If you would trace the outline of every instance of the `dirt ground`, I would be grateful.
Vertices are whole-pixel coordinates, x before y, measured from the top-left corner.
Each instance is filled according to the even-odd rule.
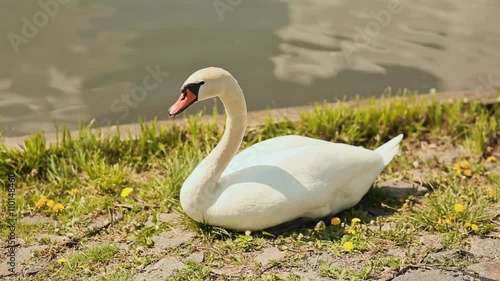
[[[485,235],[473,235],[450,248],[447,233],[420,231],[415,235],[416,242],[408,243],[396,243],[389,239],[378,246],[375,241],[364,251],[355,254],[327,250],[322,244],[324,239],[309,226],[304,230],[276,238],[241,235],[231,241],[227,239],[208,238],[185,223],[185,218],[176,210],[161,213],[156,223],[150,215],[144,223],[145,228],[160,223],[167,223],[169,227],[153,236],[151,248],[127,244],[114,234],[113,230],[127,215],[125,211],[98,217],[90,224],[85,239],[75,242],[72,236],[47,233],[38,234],[28,242],[18,238],[16,275],[9,275],[6,260],[0,264],[0,274],[3,280],[39,280],[41,274],[52,275],[46,271],[58,270],[58,265],[53,265],[57,257],[80,253],[95,245],[114,245],[121,256],[134,256],[140,258],[147,258],[147,262],[125,263],[119,258],[108,259],[102,268],[91,268],[86,277],[70,278],[66,280],[343,280],[478,280],[485,281],[500,280],[500,209],[492,209],[494,228]],[[422,141],[407,143],[407,148],[402,157],[410,155],[410,151],[417,151],[412,171],[402,176],[383,174],[375,184],[390,191],[393,197],[407,198],[410,192],[417,203],[431,191],[425,183],[431,174],[436,173],[435,167],[424,166],[427,160],[438,159],[443,165],[450,166],[461,156],[469,153],[462,148],[451,145],[448,139],[437,142]],[[367,211],[381,218],[375,222],[362,224],[364,231],[379,233],[382,237],[389,235],[398,235],[398,220],[390,220],[394,213],[382,208],[366,208]],[[20,218],[19,224],[31,225],[57,225],[58,221],[42,216]],[[487,164],[486,169],[491,173],[500,173],[500,162]],[[122,268],[131,274],[117,277]],[[115,272],[114,277],[106,277],[109,272]],[[0,250],[2,255],[7,253],[5,249]]]

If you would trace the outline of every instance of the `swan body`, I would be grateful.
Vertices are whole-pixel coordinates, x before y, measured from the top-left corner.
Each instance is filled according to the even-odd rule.
[[[226,110],[226,129],[220,142],[212,151],[195,169],[182,186],[180,193],[181,206],[190,217],[197,221],[241,231],[267,229],[300,218],[319,218],[342,211],[357,204],[366,193],[378,175],[397,153],[403,136],[398,136],[374,150],[300,136],[291,135],[272,138],[253,145],[237,154],[243,137],[246,125],[246,107],[243,93],[236,80],[225,70],[218,68],[206,68],[193,73],[182,86],[180,99],[168,110],[170,115],[175,116],[197,101],[219,96]]]

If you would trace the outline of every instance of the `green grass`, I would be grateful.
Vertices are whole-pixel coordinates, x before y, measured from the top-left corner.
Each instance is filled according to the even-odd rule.
[[[325,262],[321,262],[321,275],[324,276],[333,278],[335,280],[362,280],[366,279],[369,275],[372,269],[372,264],[368,265],[362,270],[353,270],[348,268],[340,269]]]
[[[196,263],[197,262],[187,261],[187,266],[178,272],[175,276],[175,277],[170,280],[174,281],[193,280],[210,280],[211,274],[212,276],[210,269],[207,267],[202,266]]]
[[[53,270],[54,272],[54,278],[61,280],[65,280],[76,277],[83,278],[90,276],[96,271],[110,263],[117,253],[117,247],[110,245],[106,245],[104,246],[99,246],[88,248],[77,254],[74,254],[66,258],[62,258],[58,260],[59,265],[54,266]]]
[[[281,249],[298,253],[325,252],[356,259],[368,253],[376,253],[391,248],[404,248],[417,244],[416,235],[425,232],[445,234],[444,247],[451,248],[462,245],[467,238],[488,233],[494,226],[493,218],[498,214],[491,210],[499,209],[500,192],[489,194],[487,188],[499,186],[500,176],[487,170],[485,164],[486,148],[500,128],[500,104],[488,105],[477,103],[443,103],[431,99],[420,101],[415,95],[408,93],[384,104],[374,99],[349,103],[341,103],[334,107],[318,105],[310,112],[303,113],[297,123],[287,120],[276,122],[269,117],[264,124],[249,130],[244,139],[242,148],[272,137],[288,134],[296,134],[373,148],[400,133],[406,134],[401,153],[386,169],[380,179],[410,179],[415,169],[426,175],[422,183],[432,190],[424,197],[409,194],[403,198],[392,197],[385,189],[373,188],[356,207],[339,214],[343,225],[331,225],[327,221],[325,230],[302,229],[275,237],[256,232],[250,236],[194,222],[185,216],[182,221],[184,226],[197,232],[200,244],[210,248],[202,265],[190,262],[175,276],[173,280],[202,280],[212,276],[207,265],[214,268],[252,264],[247,255],[271,245]],[[170,224],[157,221],[160,212],[182,212],[178,200],[180,186],[200,160],[215,146],[223,131],[215,122],[201,122],[200,116],[191,116],[186,126],[160,126],[155,122],[141,123],[142,133],[136,136],[122,139],[116,136],[106,136],[93,124],[80,128],[79,136],[73,138],[67,129],[58,130],[58,143],[48,145],[43,133],[37,133],[25,141],[24,149],[10,149],[0,144],[0,179],[6,179],[8,173],[13,172],[18,176],[17,212],[20,217],[30,214],[49,216],[59,222],[57,227],[47,227],[19,225],[17,235],[33,244],[37,233],[72,234],[82,246],[89,238],[105,242],[126,243],[133,251],[127,255],[110,246],[91,248],[67,257],[67,262],[61,263],[56,262],[68,250],[63,246],[57,246],[45,255],[51,259],[50,268],[36,275],[32,280],[65,279],[89,277],[88,268],[112,263],[122,265],[124,269],[106,273],[100,280],[125,280],[156,257],[133,252],[153,247],[152,236],[172,228]],[[349,280],[375,279],[384,266],[396,270],[404,264],[418,261],[408,252],[405,259],[388,258],[375,260],[372,264],[362,261],[360,267],[349,272],[327,264],[321,268],[322,275]],[[462,146],[467,149],[466,155],[458,155],[455,161],[470,160],[472,176],[458,175],[452,164],[444,164],[435,158],[420,160],[415,154],[421,141],[432,143],[445,142],[451,147]],[[86,226],[97,217],[118,212],[124,213],[124,219],[97,233],[90,233]],[[300,256],[291,256],[277,262],[276,269],[290,269],[299,265]],[[8,234],[5,227],[7,199],[3,192],[0,202],[4,211],[0,213],[2,238]],[[262,272],[260,280],[280,280],[271,272]],[[392,223],[395,227],[382,231],[374,231],[377,225]],[[129,196],[119,196],[124,188],[133,188]],[[384,216],[369,213],[372,208],[385,212]],[[352,242],[355,248],[349,251],[344,248],[346,242]],[[47,200],[53,200],[52,207],[39,200],[44,196]],[[455,204],[462,204],[465,209],[459,212],[454,210]],[[186,249],[171,252],[183,258]],[[153,216],[153,225],[146,226],[148,216]],[[361,218],[361,223],[352,224],[351,218]],[[53,208],[58,202],[65,208],[58,210]],[[419,162],[418,169],[414,168],[415,161]],[[289,280],[301,280],[292,276]]]

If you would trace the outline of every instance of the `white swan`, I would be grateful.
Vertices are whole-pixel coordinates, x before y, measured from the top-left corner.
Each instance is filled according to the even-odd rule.
[[[245,99],[241,88],[230,73],[220,68],[211,67],[196,71],[186,81],[182,87],[179,99],[169,110],[169,116],[176,116],[196,101],[218,97],[224,105],[226,113],[226,129],[219,143],[211,152],[195,169],[182,186],[180,193],[180,203],[185,212],[196,221],[241,231],[252,230],[260,230],[279,225],[300,218],[318,218],[339,212],[356,205],[368,190],[378,175],[397,153],[403,135],[398,136],[373,151],[364,148],[298,136],[282,136],[266,140],[250,147],[236,155],[245,132],[247,113]]]

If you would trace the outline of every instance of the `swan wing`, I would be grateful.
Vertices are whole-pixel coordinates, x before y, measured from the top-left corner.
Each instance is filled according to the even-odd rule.
[[[257,143],[243,150],[234,157],[221,175],[222,177],[243,169],[253,166],[257,163],[262,161],[263,157],[267,158],[268,157],[297,147],[301,147],[321,143],[329,143],[324,141],[301,136],[290,135],[273,138]]]
[[[216,219],[212,223],[222,223],[226,226],[235,229],[252,229],[252,227],[272,226],[280,222],[291,220],[300,217],[321,217],[355,205],[367,191],[376,177],[384,167],[383,158],[376,152],[359,147],[305,138],[305,140],[296,140],[293,148],[281,149],[276,150],[272,153],[261,153],[260,149],[258,156],[251,159],[237,170],[228,174],[220,179],[216,199],[207,211],[208,218]]]

